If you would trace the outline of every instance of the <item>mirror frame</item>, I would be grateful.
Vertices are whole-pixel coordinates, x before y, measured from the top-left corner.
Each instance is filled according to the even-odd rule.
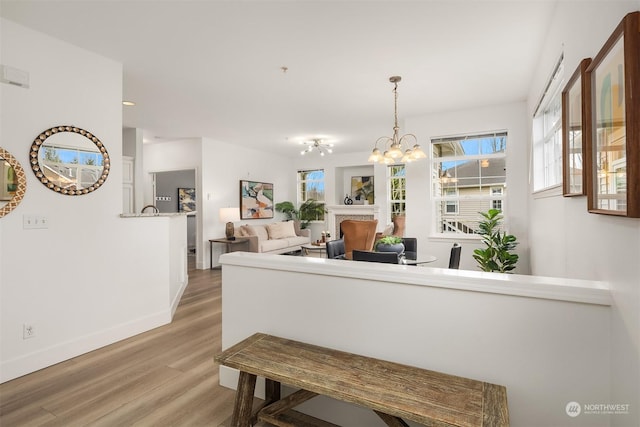
[[[58,193],[66,195],[78,195],[87,194],[94,191],[102,185],[106,180],[110,170],[110,159],[106,149],[102,142],[96,136],[85,130],[74,126],[56,126],[44,131],[36,137],[31,147],[30,154],[30,160],[32,169],[39,181],[48,188]],[[69,188],[63,188],[49,181],[40,168],[38,156],[40,147],[43,145],[47,138],[61,132],[69,132],[76,133],[85,137],[97,146],[103,158],[103,172],[100,178],[94,183],[87,188],[77,189],[75,187]]]
[[[18,161],[7,151],[0,146],[0,157],[7,161],[13,169],[18,180],[17,188],[15,193],[11,200],[8,201],[4,206],[0,207],[0,218],[5,216],[17,207],[25,195],[27,183],[26,175],[24,170]]]

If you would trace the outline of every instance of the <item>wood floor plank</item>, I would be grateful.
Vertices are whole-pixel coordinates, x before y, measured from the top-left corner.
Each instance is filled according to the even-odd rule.
[[[177,309],[172,323],[0,385],[0,426],[110,426],[121,425],[160,426],[169,425],[192,426],[218,425],[231,415],[235,393],[218,385],[218,366],[212,359],[221,349],[221,270],[189,270],[189,283]]]

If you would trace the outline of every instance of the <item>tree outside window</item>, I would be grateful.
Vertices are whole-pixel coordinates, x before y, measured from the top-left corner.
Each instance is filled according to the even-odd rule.
[[[406,169],[404,164],[392,165],[388,166],[389,192],[389,222],[394,217],[398,215],[404,215],[406,211]]]
[[[298,207],[302,206],[306,202],[315,201],[324,204],[325,200],[325,174],[323,169],[319,169],[317,170],[310,170],[298,171]],[[324,220],[324,211],[320,214],[318,209],[318,216],[315,220]]]

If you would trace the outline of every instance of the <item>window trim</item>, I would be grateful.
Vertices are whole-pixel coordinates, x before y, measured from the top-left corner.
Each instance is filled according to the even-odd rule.
[[[438,218],[439,214],[436,212],[440,204],[447,201],[446,197],[438,196],[434,195],[435,183],[438,173],[434,166],[439,163],[445,162],[464,161],[479,161],[485,159],[504,159],[505,165],[508,157],[508,147],[505,145],[504,151],[487,154],[473,154],[465,156],[434,157],[434,149],[430,149],[429,172],[431,183],[429,191],[430,209],[433,218],[430,225],[429,239],[436,241],[453,241],[458,240],[477,241],[481,239],[481,235],[468,233],[444,233],[439,231],[438,224]],[[483,138],[504,136],[506,139],[504,144],[508,144],[509,132],[506,128],[500,130],[470,133],[431,138],[431,143],[437,143],[458,141],[466,139],[479,139]],[[488,193],[469,196],[459,196],[459,188],[457,192],[458,196],[455,201],[457,202],[459,211],[459,203],[464,200],[486,201],[488,210],[492,200],[497,198],[490,194],[491,188],[499,186],[498,185],[486,185],[489,189]],[[505,183],[499,185],[505,189],[503,195],[500,197],[505,207],[507,198],[506,194],[506,182],[507,178],[505,172]]]
[[[301,186],[303,182],[311,181],[312,182],[322,182],[325,187],[326,173],[323,168],[318,168],[316,169],[308,169],[298,170],[296,174],[296,201],[298,207],[308,199],[302,200],[301,195],[302,195]],[[318,171],[322,171],[323,175],[323,180],[306,180],[301,179],[301,173],[310,172],[315,172]],[[326,203],[326,187],[323,200],[313,199],[321,203]]]
[[[563,150],[562,141],[563,137],[562,118],[562,92],[564,85],[564,53],[561,53],[546,84],[534,111],[531,124],[531,139],[530,190],[534,198],[555,196],[557,186],[562,187],[563,177]],[[556,124],[545,134],[544,114],[554,102],[558,104],[560,112]],[[552,138],[557,135],[559,141],[553,146],[557,149],[559,156],[558,163],[547,163],[545,149]],[[557,171],[556,175],[557,182],[547,183],[547,171],[553,165]],[[536,193],[545,192],[551,190],[548,194],[535,197]],[[540,187],[536,187],[540,181]]]
[[[406,185],[407,181],[406,174],[407,171],[406,164],[402,163],[395,164],[387,165],[386,174],[387,172],[387,189],[388,193],[387,200],[387,219],[388,223],[391,223],[393,214],[392,205],[395,203],[404,203],[404,214],[406,215],[407,208],[406,191]],[[391,179],[400,179],[404,182],[403,190],[405,196],[404,199],[398,199],[396,200],[392,198],[391,183]],[[404,170],[404,176],[395,176],[391,174],[392,167],[402,167]]]

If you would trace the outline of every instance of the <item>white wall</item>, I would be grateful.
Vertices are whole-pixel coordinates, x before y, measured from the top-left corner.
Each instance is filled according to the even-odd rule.
[[[0,350],[0,381],[5,381],[171,321],[168,218],[159,218],[144,222],[119,218],[122,207],[122,68],[120,64],[2,19],[0,20],[2,63],[30,73],[30,89],[0,83],[1,122],[0,137],[3,147],[13,154],[27,171],[27,191],[22,203],[0,221],[0,331],[2,343]],[[33,139],[43,130],[61,124],[70,124],[92,131],[105,145],[112,160],[109,178],[96,192],[80,196],[66,196],[54,193],[39,182],[30,169],[28,154]],[[48,229],[24,230],[22,224],[24,215],[41,215],[48,219]],[[24,322],[36,326],[36,336],[23,341],[22,332]]]
[[[208,239],[224,237],[225,224],[219,220],[219,209],[225,207],[235,207],[240,205],[240,180],[248,180],[271,183],[274,185],[274,204],[282,200],[290,200],[296,194],[290,192],[290,182],[295,179],[290,167],[289,159],[274,155],[266,151],[260,151],[211,140],[206,138],[203,142],[203,169],[205,173],[203,177],[203,191],[207,196],[207,202],[204,208],[206,215],[203,220],[203,242],[208,243]],[[266,223],[282,219],[282,214],[275,212],[274,219],[256,220],[241,220],[238,224]],[[214,265],[219,265],[217,258],[225,250],[222,245],[218,244],[213,246],[213,259]]]
[[[536,277],[333,260],[244,253],[223,256],[222,323],[222,346],[223,350],[258,331],[346,351],[507,386],[511,426],[518,427],[567,426],[608,426],[607,417],[593,417],[574,420],[565,414],[565,405],[571,401],[609,401],[609,348],[592,338],[609,334],[610,311],[608,293],[601,283],[582,283]],[[337,424],[348,426],[380,426],[385,425],[370,412],[324,399],[313,399],[303,410]],[[220,384],[234,388],[238,381],[227,369],[220,369]]]
[[[515,271],[521,274],[529,273],[528,253],[529,247],[527,223],[528,219],[527,198],[527,183],[528,155],[527,147],[529,132],[526,126],[525,103],[518,103],[467,110],[431,114],[423,117],[408,118],[406,131],[418,135],[427,152],[431,139],[436,137],[501,130],[508,130],[507,149],[507,198],[505,210],[505,222],[510,233],[514,234],[520,243],[515,251],[521,256]],[[428,161],[411,162],[407,167],[407,235],[417,236],[421,242],[427,242],[429,253],[436,255],[441,262],[436,266],[447,267],[450,248],[454,241],[463,245],[460,269],[479,269],[472,257],[473,249],[480,247],[478,239],[466,240],[461,237],[455,238],[446,238],[435,236],[433,229],[434,225],[433,210],[430,198],[431,181]]]
[[[531,197],[529,219],[532,274],[603,280],[610,283],[614,300],[610,337],[593,337],[607,344],[611,343],[612,357],[611,365],[612,375],[611,403],[629,403],[632,414],[612,416],[612,426],[640,425],[640,261],[640,220],[587,213],[586,197],[565,198],[557,194],[546,197]],[[640,1],[612,2],[560,2],[557,7],[530,91],[527,116],[531,117],[542,90],[560,53],[564,52],[565,64],[564,75],[567,80],[583,58],[595,56],[611,33],[626,13],[640,9]]]

